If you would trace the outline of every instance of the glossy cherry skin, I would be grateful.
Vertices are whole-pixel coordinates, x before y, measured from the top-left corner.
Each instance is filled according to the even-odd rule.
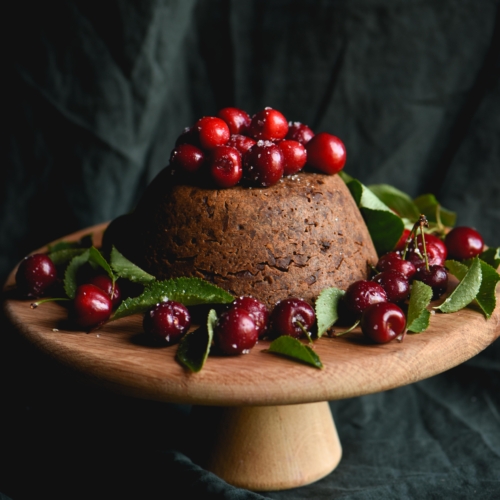
[[[425,266],[419,269],[414,276],[414,280],[418,280],[431,287],[433,291],[432,300],[436,300],[446,292],[448,281],[448,274],[445,268],[440,265],[430,265],[428,271]]]
[[[388,302],[397,303],[403,302],[408,298],[410,291],[410,287],[408,279],[405,276],[398,272],[393,270],[384,271],[373,277],[373,281],[381,285],[384,289],[386,293]]]
[[[376,343],[386,343],[391,341],[403,333],[406,326],[406,319],[402,310],[397,305],[387,302],[374,304],[369,307],[363,312],[361,320],[361,327],[363,334]]]
[[[19,291],[23,296],[30,297],[38,297],[44,294],[47,289],[57,281],[57,270],[51,259],[45,254],[34,254],[24,258],[20,264],[16,273],[16,285]]]
[[[227,188],[234,186],[241,180],[243,173],[241,155],[236,148],[229,146],[218,146],[210,152],[208,163],[212,178],[218,187]]]
[[[428,233],[424,233],[425,235],[425,240],[426,244],[431,242],[440,252],[444,263],[447,257],[448,253],[447,248],[443,240],[437,236],[433,234]],[[421,235],[417,235],[417,239],[420,249],[421,241]]]
[[[185,143],[177,146],[171,153],[170,162],[173,167],[177,167],[187,172],[195,172],[201,168],[205,161],[205,153],[199,148],[189,143]]]
[[[343,299],[346,306],[350,311],[356,314],[360,314],[371,305],[380,302],[387,302],[387,295],[383,287],[379,284],[375,282],[366,280],[360,280],[351,284],[347,289]]]
[[[426,244],[426,251],[429,265],[443,265],[445,261],[441,249],[434,243],[429,240]],[[420,240],[418,246],[419,252],[416,251],[414,246],[407,252],[406,257],[408,261],[412,262],[417,270],[420,269],[426,265],[424,255],[423,245]]]
[[[234,300],[231,307],[241,308],[250,313],[255,322],[258,332],[259,338],[262,338],[267,333],[267,329],[269,317],[269,312],[267,307],[264,303],[253,297],[249,296],[241,296]]]
[[[283,335],[288,335],[296,338],[305,337],[304,328],[310,333],[316,319],[314,309],[304,300],[297,298],[288,298],[280,301],[276,304],[271,312],[269,320],[269,328],[273,337],[277,337]]]
[[[189,329],[191,321],[189,312],[185,306],[178,302],[169,300],[158,304],[144,314],[143,321],[143,327],[146,334],[156,343],[163,345],[172,345],[178,343],[182,337],[186,334]]]
[[[411,232],[409,229],[404,229],[402,234],[400,238],[394,248],[394,251],[403,251],[406,245],[408,237],[410,236]]]
[[[200,148],[201,146],[200,144],[198,130],[194,127],[186,127],[176,140],[175,145],[176,147],[182,144],[190,144]]]
[[[266,187],[274,185],[282,178],[284,170],[283,155],[279,147],[270,141],[258,141],[243,157],[243,175],[246,181],[255,186]]]
[[[211,150],[218,146],[225,145],[228,141],[230,137],[230,133],[229,128],[225,121],[220,118],[211,116],[207,116],[199,119],[196,123],[194,127],[198,134],[198,138],[202,149]]]
[[[304,146],[299,142],[291,140],[283,140],[277,144],[283,154],[283,162],[284,170],[283,175],[293,175],[302,169],[306,163],[307,159],[307,152]]]
[[[282,113],[269,107],[267,107],[253,116],[250,125],[249,132],[252,137],[257,140],[263,140],[276,141],[282,139],[284,139],[288,131],[288,123]]]
[[[483,251],[484,245],[483,239],[479,232],[472,228],[464,226],[460,226],[452,229],[445,237],[445,244],[448,250],[449,256],[450,259],[461,260],[472,258],[478,255]]]
[[[115,281],[114,287],[111,279],[108,275],[100,274],[89,278],[88,283],[98,286],[100,288],[109,295],[112,301],[113,308],[114,307],[118,306],[122,299],[121,290],[119,286]]]
[[[293,140],[305,145],[314,137],[314,132],[306,125],[299,122],[289,122],[289,127],[288,132],[285,139],[289,140]]]
[[[238,134],[232,134],[227,144],[227,145],[235,148],[239,151],[242,156],[253,146],[258,142],[247,136],[242,135]]]
[[[401,255],[397,252],[388,252],[380,257],[377,263],[376,267],[378,271],[386,271],[391,270],[399,272],[405,276],[409,281],[415,273],[416,269],[414,265],[409,261],[402,259]]]
[[[84,329],[91,330],[99,327],[110,318],[112,310],[112,302],[110,296],[104,290],[93,284],[83,284],[77,288],[73,302],[71,316],[77,326]]]
[[[251,121],[251,117],[244,111],[238,108],[232,107],[227,107],[222,109],[218,113],[218,117],[224,120],[227,124],[232,135],[233,134],[247,134]]]
[[[232,307],[220,315],[214,329],[215,342],[220,351],[227,355],[235,355],[247,353],[258,342],[258,328],[252,315],[245,309],[238,307]]]
[[[307,164],[317,170],[332,175],[337,173],[342,170],[346,162],[346,149],[342,141],[337,137],[324,132],[315,135],[306,145],[308,159]]]

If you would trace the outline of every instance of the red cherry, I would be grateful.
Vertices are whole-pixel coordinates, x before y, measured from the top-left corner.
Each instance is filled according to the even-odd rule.
[[[285,138],[289,140],[293,140],[305,145],[314,137],[314,132],[306,125],[299,122],[289,122],[289,127],[288,132]]]
[[[244,111],[240,109],[232,107],[228,107],[221,109],[218,113],[218,117],[224,120],[227,124],[232,135],[233,134],[243,134],[247,133],[251,122],[251,117]]]
[[[57,270],[51,259],[45,254],[34,254],[26,257],[20,264],[16,273],[16,285],[21,294],[28,297],[40,297],[52,285],[57,281]]]
[[[263,187],[274,185],[282,178],[284,169],[283,162],[283,155],[279,147],[270,141],[258,141],[243,157],[243,162],[244,178],[252,184]]]
[[[235,148],[239,151],[242,156],[253,146],[258,142],[247,136],[242,135],[238,134],[232,134],[227,144],[227,145]]]
[[[431,287],[433,291],[432,300],[436,300],[437,299],[446,292],[448,281],[448,274],[445,268],[440,265],[430,265],[428,271],[425,266],[424,266],[418,270],[414,276],[414,280],[420,281]]]
[[[143,321],[143,326],[145,333],[151,337],[154,341],[163,345],[171,345],[177,343],[187,332],[190,326],[190,316],[189,312],[185,306],[178,302],[169,300],[158,304],[144,314]]]
[[[386,271],[391,270],[396,271],[400,273],[410,280],[415,273],[416,269],[414,265],[409,261],[402,259],[401,255],[397,252],[388,252],[380,257],[379,261],[377,263],[376,267],[378,271]]]
[[[410,292],[410,286],[407,278],[399,272],[391,270],[380,272],[380,273],[373,277],[373,281],[381,285],[384,289],[386,293],[388,302],[397,303],[405,301],[408,297]]]
[[[205,160],[205,155],[203,151],[194,145],[188,143],[184,143],[177,146],[171,153],[170,162],[173,167],[178,167],[188,172],[195,172],[201,168]]]
[[[269,312],[265,304],[254,297],[248,296],[242,296],[235,299],[232,304],[232,307],[242,308],[243,309],[250,313],[254,320],[258,331],[259,338],[263,337],[267,330],[267,325],[269,317]]]
[[[366,280],[360,280],[353,283],[348,287],[344,296],[343,300],[347,308],[353,313],[360,314],[371,305],[380,302],[387,302],[387,295],[383,287],[379,284],[375,282]]]
[[[425,240],[426,244],[429,242],[433,244],[440,252],[443,260],[443,262],[447,259],[448,251],[445,244],[443,240],[437,236],[433,234],[428,233],[424,233],[425,235]],[[419,246],[420,248],[421,240],[421,235],[417,235],[417,241],[419,242]]]
[[[111,279],[108,275],[100,274],[89,278],[88,283],[92,284],[98,287],[109,295],[112,301],[113,307],[116,307],[121,301],[121,291],[119,285],[115,282],[114,287]]]
[[[399,336],[404,332],[406,325],[406,319],[404,313],[397,305],[388,302],[374,304],[369,307],[363,312],[361,320],[361,328],[363,333],[374,342],[379,343],[387,343]]]
[[[217,186],[224,188],[228,188],[236,185],[240,180],[243,174],[241,156],[239,152],[236,148],[228,146],[219,146],[212,150],[208,161],[210,168],[211,175]]]
[[[112,311],[112,302],[110,296],[100,288],[92,284],[83,284],[77,288],[73,304],[72,317],[77,326],[86,329],[96,329],[109,319]]]
[[[307,159],[307,153],[305,147],[299,142],[291,140],[283,140],[278,143],[278,147],[282,150],[283,156],[284,171],[283,175],[291,175],[296,173],[302,169],[306,163]]]
[[[239,307],[233,307],[221,314],[215,326],[214,331],[215,341],[222,353],[229,355],[235,355],[247,353],[258,341],[258,329],[252,315],[246,310]]]
[[[413,244],[406,255],[406,259],[414,264],[414,265],[417,270],[425,266],[425,261],[423,244],[422,244],[421,239],[418,243],[418,250],[417,252]],[[443,265],[445,260],[442,255],[441,248],[431,241],[426,241],[426,251],[429,265]]]
[[[327,133],[319,133],[312,138],[306,145],[308,160],[308,165],[325,173],[332,175],[337,173],[344,168],[346,160],[346,150],[342,141],[337,137]]]
[[[190,144],[195,146],[199,148],[200,146],[199,137],[198,132],[195,127],[186,127],[176,140],[175,145],[176,147],[182,144]]]
[[[406,245],[408,237],[410,236],[411,232],[409,229],[404,229],[402,234],[399,240],[394,248],[395,251],[403,251]]]
[[[269,321],[272,334],[276,337],[282,335],[288,335],[297,338],[305,336],[303,328],[310,332],[316,320],[314,309],[304,300],[296,298],[280,300],[275,306],[271,312]]]
[[[475,257],[483,252],[484,244],[483,239],[479,232],[472,228],[463,226],[459,226],[451,230],[445,237],[445,242],[450,258],[456,260],[463,260]]]
[[[288,124],[283,114],[267,106],[265,109],[254,115],[251,121],[249,132],[252,137],[257,140],[265,140],[274,141],[284,139],[288,131]]]
[[[199,119],[196,123],[194,127],[197,131],[200,144],[203,149],[210,150],[218,146],[225,145],[228,141],[230,137],[230,133],[229,128],[225,121],[220,118],[211,116],[207,116]]]

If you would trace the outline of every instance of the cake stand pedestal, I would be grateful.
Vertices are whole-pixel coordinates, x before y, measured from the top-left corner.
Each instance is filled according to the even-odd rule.
[[[324,366],[321,370],[264,352],[270,343],[262,340],[248,355],[231,357],[210,356],[201,372],[191,374],[175,361],[176,347],[152,348],[144,340],[141,317],[137,315],[110,322],[91,334],[68,329],[65,308],[55,303],[47,303],[33,310],[29,301],[13,298],[15,269],[6,282],[3,305],[4,313],[17,332],[38,349],[86,381],[131,397],[196,405],[193,411],[194,427],[208,437],[200,448],[199,463],[233,485],[259,491],[291,488],[311,483],[330,473],[337,465],[341,456],[341,448],[327,401],[358,396],[391,389],[430,377],[458,365],[480,352],[500,336],[500,305],[488,321],[474,309],[465,309],[453,314],[434,314],[427,332],[407,336],[404,342],[375,345],[368,343],[359,330],[340,338],[321,338],[313,345]],[[66,236],[64,240],[76,240],[89,233],[93,233],[95,246],[99,246],[106,223]]]

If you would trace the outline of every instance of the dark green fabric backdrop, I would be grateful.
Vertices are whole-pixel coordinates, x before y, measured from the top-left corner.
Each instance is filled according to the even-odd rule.
[[[166,0],[124,1],[17,2],[4,9],[2,20],[4,67],[2,166],[0,170],[0,273],[2,278],[28,251],[77,229],[108,220],[131,210],[147,184],[166,164],[177,135],[200,116],[214,114],[220,107],[234,105],[253,113],[268,105],[280,110],[290,119],[307,123],[316,131],[330,131],[344,140],[349,155],[345,171],[368,184],[386,181],[414,196],[433,191],[446,208],[457,211],[459,224],[476,226],[491,246],[500,246],[500,20],[498,0]],[[14,500],[34,498],[298,498],[398,499],[405,498],[500,498],[500,346],[498,342],[470,362],[429,380],[384,393],[330,403],[344,448],[343,462],[331,475],[313,485],[292,491],[256,494],[232,488],[192,463],[187,456],[189,408],[130,400],[80,385],[25,347],[2,325],[0,346],[0,491]]]

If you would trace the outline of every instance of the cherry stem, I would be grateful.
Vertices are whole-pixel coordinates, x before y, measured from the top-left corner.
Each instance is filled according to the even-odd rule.
[[[31,309],[35,309],[36,308],[40,305],[44,303],[58,301],[68,301],[72,299],[66,298],[46,298],[30,304]]]
[[[426,245],[423,226],[428,227],[428,221],[425,215],[421,214],[418,223],[419,223],[422,240],[423,252],[425,261],[426,269],[428,272],[429,270],[429,264],[428,257],[426,249]]]
[[[308,339],[309,343],[311,344],[313,343],[311,334],[310,333],[303,324],[303,323],[297,320],[295,323],[304,333]]]
[[[360,320],[358,319],[353,325],[346,330],[341,332],[337,332],[333,334],[335,335],[333,336],[338,337],[348,333],[352,331],[360,324]]]

